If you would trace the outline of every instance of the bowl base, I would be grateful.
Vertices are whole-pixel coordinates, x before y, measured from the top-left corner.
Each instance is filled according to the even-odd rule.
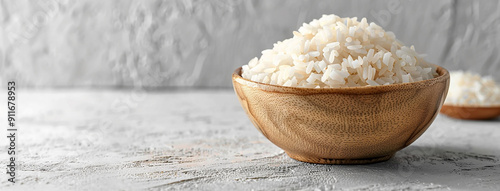
[[[341,164],[339,165],[346,164],[354,164],[352,165],[361,164],[367,164],[381,162],[389,160],[394,154],[389,155],[380,157],[373,158],[359,159],[340,159],[322,158],[318,158],[300,155],[298,155],[291,153],[285,151],[289,157],[296,160],[309,163],[324,164]]]

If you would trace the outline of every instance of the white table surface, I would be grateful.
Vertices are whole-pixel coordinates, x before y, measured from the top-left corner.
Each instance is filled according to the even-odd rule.
[[[367,165],[322,165],[303,163],[291,159],[256,130],[245,114],[232,90],[176,90],[147,92],[127,90],[22,90],[18,90],[18,161],[17,184],[7,183],[7,175],[2,175],[0,190],[136,190],[140,189],[163,190],[373,190],[500,190],[500,120],[484,121],[469,121],[457,120],[439,115],[431,126],[415,143],[399,152],[389,161]],[[3,151],[0,155],[1,165],[6,166],[7,153]],[[2,148],[6,148],[7,138],[2,138]],[[6,110],[1,112],[6,115]]]

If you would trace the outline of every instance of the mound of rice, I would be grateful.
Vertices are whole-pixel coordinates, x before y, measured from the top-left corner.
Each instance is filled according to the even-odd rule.
[[[472,106],[500,106],[500,88],[491,77],[486,77],[482,78],[479,74],[469,73],[471,72],[455,71],[450,72],[450,85],[447,97],[444,104],[447,105]]]
[[[314,20],[308,24],[304,23],[298,30],[293,32],[293,37],[280,42],[275,43],[273,49],[263,50],[260,59],[256,57],[242,67],[242,77],[253,81],[270,84],[294,87],[321,88],[328,88],[384,85],[420,81],[437,77],[436,68],[424,61],[421,55],[417,54],[413,46],[409,47],[404,46],[396,38],[392,32],[387,32],[374,23],[368,23],[365,17],[359,21],[355,18],[341,18],[335,15],[324,15],[318,20]]]

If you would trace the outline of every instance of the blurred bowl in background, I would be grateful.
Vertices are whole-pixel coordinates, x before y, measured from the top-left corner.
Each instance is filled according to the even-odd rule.
[[[303,162],[329,164],[363,164],[384,161],[389,159],[398,151],[413,143],[432,123],[444,101],[449,85],[449,72],[445,69],[436,65],[439,76],[428,80],[409,83],[378,86],[352,87],[346,88],[298,88],[273,85],[254,82],[241,77],[241,68],[237,69],[232,76],[233,86],[241,104],[252,122],[259,131],[273,143],[284,150],[290,157]]]
[[[489,107],[485,106],[463,106],[447,105],[443,105],[440,112],[450,117],[459,119],[474,120],[483,120],[492,119],[497,117],[500,116],[500,106],[493,106]]]

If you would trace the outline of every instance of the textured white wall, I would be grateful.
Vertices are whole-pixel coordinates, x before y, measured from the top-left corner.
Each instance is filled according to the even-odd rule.
[[[346,1],[314,0],[310,1],[282,0],[183,0],[147,0],[143,1],[121,0],[18,0],[14,1],[2,0],[0,4],[0,76],[1,82],[14,78],[25,86],[36,87],[126,87],[137,86],[160,87],[231,87],[230,75],[234,69],[244,64],[277,41],[292,37],[292,30],[297,30],[300,25],[324,14],[334,13],[340,16],[365,17],[394,32],[399,39],[409,45],[414,44],[418,52],[427,53],[429,61],[453,69],[468,69],[485,74],[499,73],[500,21],[500,3],[496,1],[409,0],[375,1],[362,0]],[[495,79],[500,80],[499,74]]]

